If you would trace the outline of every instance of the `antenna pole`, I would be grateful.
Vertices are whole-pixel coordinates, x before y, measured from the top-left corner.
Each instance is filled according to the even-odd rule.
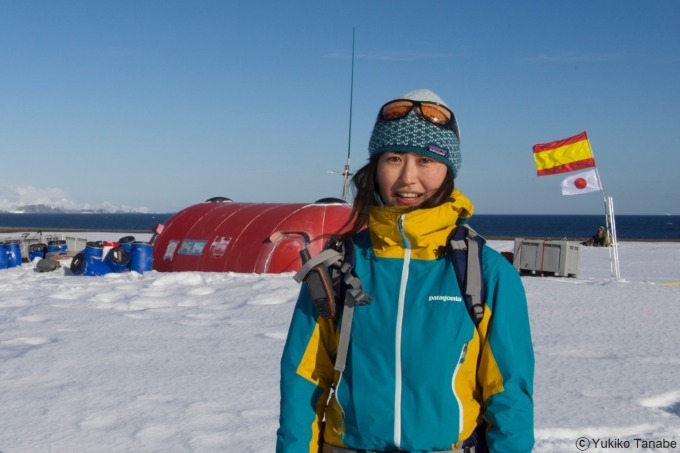
[[[350,98],[349,121],[349,131],[347,155],[347,160],[342,174],[343,178],[343,185],[341,194],[341,198],[346,201],[348,201],[349,194],[350,176],[351,176],[350,169],[351,142],[352,126],[353,93],[354,71],[355,47],[355,30],[353,27],[352,56],[351,75]]]

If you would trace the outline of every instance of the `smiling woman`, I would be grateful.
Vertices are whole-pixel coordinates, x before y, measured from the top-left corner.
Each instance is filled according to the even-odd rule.
[[[349,453],[363,451],[476,452],[530,452],[533,446],[533,354],[525,294],[518,273],[506,259],[485,245],[458,240],[458,226],[467,222],[474,209],[472,202],[453,186],[461,164],[459,133],[453,112],[434,92],[417,89],[381,106],[370,140],[369,161],[352,179],[356,189],[349,230],[341,235],[344,254],[343,268],[350,266],[347,294],[355,298],[358,280],[371,301],[337,297],[334,305],[342,315],[342,321],[316,312],[313,296],[314,285],[301,289],[281,362],[281,409],[276,452]],[[466,258],[479,257],[483,263],[459,285],[454,269],[461,241],[467,246]],[[465,286],[467,298],[470,280],[489,291],[475,292],[484,305],[472,315],[468,310],[460,286]]]

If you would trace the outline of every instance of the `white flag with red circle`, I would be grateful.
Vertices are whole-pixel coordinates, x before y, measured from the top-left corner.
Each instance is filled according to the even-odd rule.
[[[563,180],[561,184],[562,194],[565,195],[577,195],[602,190],[602,188],[596,171],[594,169],[569,176]]]

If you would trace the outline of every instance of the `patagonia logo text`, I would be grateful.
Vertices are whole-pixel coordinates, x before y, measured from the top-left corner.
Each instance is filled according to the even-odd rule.
[[[435,144],[431,143],[428,147],[428,150],[433,153],[444,157],[448,156],[449,152],[446,148],[441,147]]]
[[[429,296],[429,297],[428,301],[432,302],[432,301],[453,302],[461,302],[463,301],[462,297],[458,296],[457,296],[435,295],[437,296]]]

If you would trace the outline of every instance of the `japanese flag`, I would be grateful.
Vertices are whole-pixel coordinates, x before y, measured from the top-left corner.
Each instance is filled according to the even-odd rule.
[[[561,184],[562,194],[565,195],[577,195],[602,190],[602,188],[596,171],[594,169],[572,175],[564,179]]]

